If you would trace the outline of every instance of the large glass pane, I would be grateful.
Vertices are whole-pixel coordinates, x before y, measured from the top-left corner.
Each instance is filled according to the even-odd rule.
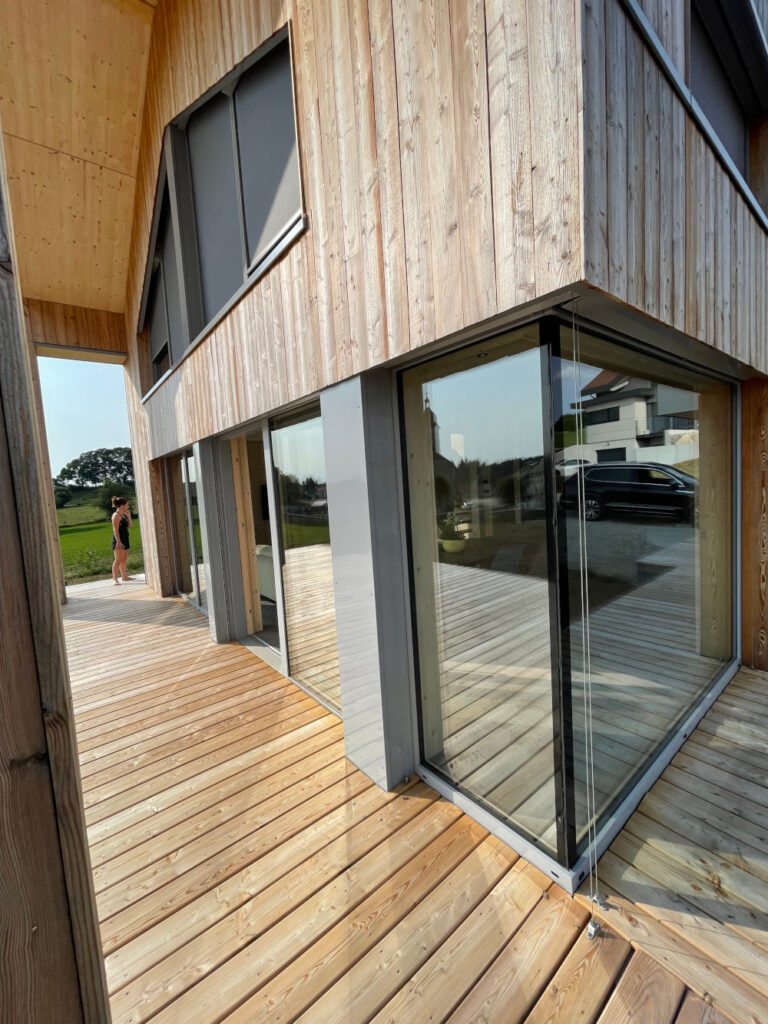
[[[553,725],[541,358],[537,326],[479,344],[404,372],[403,386],[413,567],[418,638],[422,757],[428,764],[502,818],[526,831],[551,852],[556,849]]]
[[[594,818],[604,818],[733,656],[732,595],[732,389],[728,384],[597,338],[562,329],[562,358],[554,358],[556,477],[560,506],[561,579],[566,580],[568,613],[563,624],[563,652],[572,670],[576,832],[583,847],[588,833],[586,723],[591,720],[595,795]],[[591,710],[585,706],[585,678],[591,677]]]
[[[185,459],[185,463],[189,509],[189,520],[192,532],[191,539],[192,560],[193,564],[191,568],[193,575],[196,568],[199,590],[199,602],[202,608],[207,608],[207,595],[206,568],[204,559],[202,537],[202,526],[199,512],[194,454],[189,453]]]
[[[249,507],[246,516],[247,528],[251,533],[254,544],[253,555],[255,576],[258,593],[258,609],[254,609],[254,635],[274,649],[280,649],[275,563],[279,558],[279,543],[273,535],[268,496],[267,473],[262,435],[260,430],[245,439],[247,481],[243,481],[243,492],[249,495]]]
[[[335,707],[341,706],[335,611],[322,426],[319,413],[272,427],[272,455],[280,510],[282,550],[282,576],[290,675],[299,681],[313,688]]]
[[[166,467],[170,517],[177,591],[195,601],[195,569],[190,540],[188,523],[187,490],[185,478],[185,456],[174,456],[166,459]]]

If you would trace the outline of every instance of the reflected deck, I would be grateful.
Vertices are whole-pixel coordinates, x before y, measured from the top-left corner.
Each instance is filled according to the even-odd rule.
[[[315,544],[288,550],[283,571],[284,596],[290,673],[293,678],[311,688],[336,710],[341,712],[341,694],[333,585],[333,575],[330,544]]]
[[[555,841],[550,664],[550,634],[547,581],[536,577],[441,563],[434,568],[439,636],[443,636],[441,693],[443,720],[443,758],[437,761],[453,778],[553,846]],[[698,619],[687,558],[676,558],[665,571],[593,612],[590,617],[593,739],[595,750],[595,783],[598,807],[606,807],[622,790],[648,755],[667,737],[679,717],[705,689],[722,664],[699,654]],[[584,697],[581,623],[571,626],[577,817],[583,827],[587,823],[584,799]]]

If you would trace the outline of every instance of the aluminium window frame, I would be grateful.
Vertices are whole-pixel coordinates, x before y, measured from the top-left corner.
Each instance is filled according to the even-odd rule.
[[[309,227],[299,126],[293,33],[291,19],[287,23],[194,101],[165,128],[156,188],[148,251],[154,254],[157,243],[163,188],[168,186],[181,294],[181,305],[186,344],[181,355],[158,380],[150,384],[141,396],[141,404],[145,403],[202,341],[210,335],[220,323]],[[243,194],[234,99],[234,92],[242,75],[284,41],[288,41],[299,197],[299,208],[289,221],[263,248],[253,261],[248,261]],[[228,95],[235,170],[239,194],[237,203],[240,222],[243,264],[243,281],[239,288],[206,323],[204,312],[200,264],[186,126],[192,114],[220,92]],[[147,260],[137,321],[137,334],[145,327],[152,265]]]
[[[739,669],[741,654],[741,381],[731,374],[701,364],[599,324],[560,308],[549,308],[483,334],[474,333],[430,353],[412,354],[392,368],[395,417],[393,428],[399,454],[399,496],[403,567],[408,590],[410,651],[410,684],[412,735],[416,774],[443,796],[573,894],[588,875],[592,856],[601,857],[632,813]],[[576,327],[594,336],[659,360],[729,384],[732,389],[731,627],[733,653],[692,707],[622,788],[616,800],[604,810],[593,849],[578,850],[575,831],[572,710],[569,653],[561,641],[560,621],[567,621],[568,587],[558,586],[557,620],[550,611],[552,634],[553,716],[558,713],[560,736],[552,736],[562,761],[556,764],[556,815],[562,806],[565,820],[557,822],[558,858],[563,850],[568,868],[553,857],[523,828],[506,823],[478,799],[425,763],[423,755],[421,702],[419,694],[418,626],[414,584],[402,378],[404,370],[534,323],[539,323],[542,358],[549,364],[541,386],[551,391],[552,355],[559,353],[560,329]],[[565,522],[554,506],[552,516],[558,547],[564,542]],[[554,420],[550,417],[552,440],[547,478],[554,475]],[[549,580],[552,599],[553,576],[550,563]],[[556,672],[562,692],[555,694]],[[558,572],[562,556],[560,552],[554,566]],[[546,343],[556,342],[556,350]]]

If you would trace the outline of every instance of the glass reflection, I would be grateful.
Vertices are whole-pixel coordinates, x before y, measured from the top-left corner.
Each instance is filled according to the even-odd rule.
[[[194,455],[190,453],[184,460],[189,506],[189,521],[191,532],[190,540],[192,555],[191,575],[197,572],[199,592],[199,603],[202,608],[207,608],[207,596],[206,569],[204,560],[202,538],[202,529],[198,503]]]
[[[537,327],[483,343],[404,372],[403,385],[413,564],[418,633],[421,736],[424,759],[446,778],[531,835],[549,850],[556,850],[554,765],[541,370]]]
[[[290,673],[292,677],[317,691],[334,707],[341,708],[335,609],[322,426],[321,417],[316,413],[272,427],[272,454],[280,513],[282,572]]]
[[[559,495],[561,579],[568,578],[568,614],[563,633],[564,657],[571,659],[573,696],[576,837],[584,846],[588,831],[584,695],[585,672],[591,668],[596,816],[605,815],[718,675],[733,653],[731,594],[732,417],[730,385],[586,335],[574,340],[571,330],[561,330],[562,358],[553,360],[557,491]]]

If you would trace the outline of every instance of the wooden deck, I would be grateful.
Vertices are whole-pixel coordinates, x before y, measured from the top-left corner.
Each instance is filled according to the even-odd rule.
[[[140,583],[115,588],[109,582],[71,588],[65,618],[92,858],[114,1021],[192,1024],[269,1021],[363,1022],[479,1021],[722,1024],[724,1018],[709,1007],[710,995],[730,1011],[731,1021],[768,1021],[768,1012],[751,980],[734,976],[734,998],[725,991],[721,967],[702,952],[684,954],[692,937],[658,940],[668,923],[651,926],[646,908],[616,916],[626,939],[608,931],[591,943],[584,933],[587,911],[419,781],[386,794],[345,760],[340,720],[239,645],[214,646],[203,618],[182,600],[161,600]],[[742,779],[750,764],[743,760],[738,793],[728,806],[751,811],[741,832],[760,836],[758,785]],[[726,892],[734,885],[736,866],[718,873]],[[699,827],[683,845],[689,854],[708,831]],[[754,915],[745,943],[762,938]],[[765,877],[750,876],[757,891],[768,893]],[[642,851],[655,849],[631,827]],[[752,972],[753,961],[739,961],[741,971]],[[686,800],[687,812],[695,819],[697,805]],[[725,698],[715,710],[730,716]]]

